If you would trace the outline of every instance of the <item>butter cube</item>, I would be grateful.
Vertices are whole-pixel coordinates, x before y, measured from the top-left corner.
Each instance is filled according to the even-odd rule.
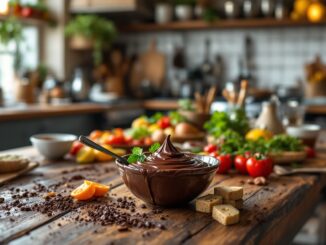
[[[243,187],[235,186],[218,186],[214,188],[214,193],[215,195],[219,195],[223,197],[224,199],[231,200],[237,200],[242,199],[243,195]]]
[[[212,211],[212,207],[215,205],[222,204],[223,198],[220,196],[218,196],[213,194],[209,194],[207,195],[206,195],[197,199],[195,203],[196,209],[196,211],[201,212],[207,213],[211,213]]]
[[[213,207],[212,213],[212,217],[220,223],[224,225],[230,225],[235,224],[239,222],[240,218],[239,210],[230,205],[224,205],[217,205]]]
[[[243,199],[236,200],[232,200],[224,199],[223,202],[223,204],[227,204],[231,205],[237,209],[242,209],[243,207]]]

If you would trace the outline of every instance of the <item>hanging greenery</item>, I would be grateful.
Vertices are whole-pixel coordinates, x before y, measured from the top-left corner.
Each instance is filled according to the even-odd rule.
[[[75,37],[77,36],[85,38],[93,42],[93,52],[94,62],[96,66],[102,64],[102,49],[111,45],[117,34],[115,26],[113,22],[102,17],[94,15],[78,15],[68,23],[65,29],[65,34],[69,37]]]
[[[22,24],[13,17],[10,17],[5,20],[0,22],[0,43],[6,45],[11,41],[13,41],[18,42],[22,40]]]
[[[15,42],[16,47],[14,53],[14,70],[18,72],[21,67],[21,62],[22,62],[19,42],[23,40],[23,36],[22,32],[23,28],[22,24],[14,17],[10,17],[0,22],[0,43],[6,46],[7,45],[11,42]]]

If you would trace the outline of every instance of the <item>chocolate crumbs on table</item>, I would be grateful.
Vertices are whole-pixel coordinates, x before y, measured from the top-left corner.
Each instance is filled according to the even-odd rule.
[[[8,189],[8,198],[0,197],[0,216],[5,216],[9,217],[11,222],[15,221],[11,217],[13,213],[18,211],[25,212],[38,212],[50,217],[74,211],[73,215],[66,216],[62,216],[62,219],[71,220],[80,223],[91,223],[103,226],[109,226],[116,225],[119,232],[129,231],[131,229],[156,229],[165,230],[166,228],[163,216],[154,218],[154,215],[161,214],[164,210],[157,208],[147,208],[146,204],[137,205],[135,199],[129,196],[117,197],[113,195],[109,197],[104,197],[95,199],[88,201],[76,201],[69,194],[85,176],[79,175],[72,175],[67,171],[63,172],[71,176],[64,176],[55,183],[49,185],[45,185],[40,182],[33,182],[31,187],[28,191],[27,189],[13,188]],[[57,226],[62,226],[62,223],[58,223]]]

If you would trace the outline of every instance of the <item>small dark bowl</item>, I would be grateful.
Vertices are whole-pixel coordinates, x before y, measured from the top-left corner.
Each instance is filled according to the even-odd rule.
[[[213,179],[218,168],[219,164],[218,159],[208,156],[193,155],[208,164],[208,166],[195,170],[184,169],[186,170],[162,170],[153,174],[151,178],[146,178],[146,171],[142,171],[142,169],[136,169],[129,166],[131,165],[125,165],[117,160],[116,163],[124,182],[131,192],[137,197],[143,200],[144,202],[160,206],[179,206],[188,203],[202,193],[209,185]],[[123,156],[127,158],[129,156]]]

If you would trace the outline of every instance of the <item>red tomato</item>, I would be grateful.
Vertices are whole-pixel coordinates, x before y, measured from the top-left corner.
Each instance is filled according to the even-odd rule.
[[[210,153],[218,151],[217,150],[217,145],[211,144],[209,144],[204,147],[204,152]]]
[[[171,126],[170,118],[168,116],[164,116],[157,121],[157,125],[162,129],[163,129],[167,128]]]
[[[235,168],[242,174],[246,174],[248,173],[246,163],[248,159],[248,158],[242,155],[239,155],[235,157],[234,162]]]
[[[232,160],[231,155],[227,154],[223,155],[219,155],[216,157],[219,161],[219,167],[217,173],[220,174],[224,174],[226,173],[231,169],[232,165]]]
[[[125,144],[125,140],[124,136],[120,135],[121,136],[115,135],[109,135],[107,140],[105,142],[106,144],[111,145],[120,145]]]
[[[26,17],[27,18],[32,16],[33,14],[33,9],[30,7],[22,7],[21,11],[21,15],[22,17]]]
[[[249,175],[253,177],[267,177],[272,173],[273,169],[273,162],[271,158],[266,157],[259,154],[255,154],[254,156],[248,159],[246,164]]]
[[[82,149],[84,145],[80,142],[78,141],[74,141],[70,150],[70,154],[75,156],[81,149],[81,147]]]
[[[316,157],[316,153],[314,149],[312,147],[306,146],[305,149],[306,154],[308,158],[315,158]]]

